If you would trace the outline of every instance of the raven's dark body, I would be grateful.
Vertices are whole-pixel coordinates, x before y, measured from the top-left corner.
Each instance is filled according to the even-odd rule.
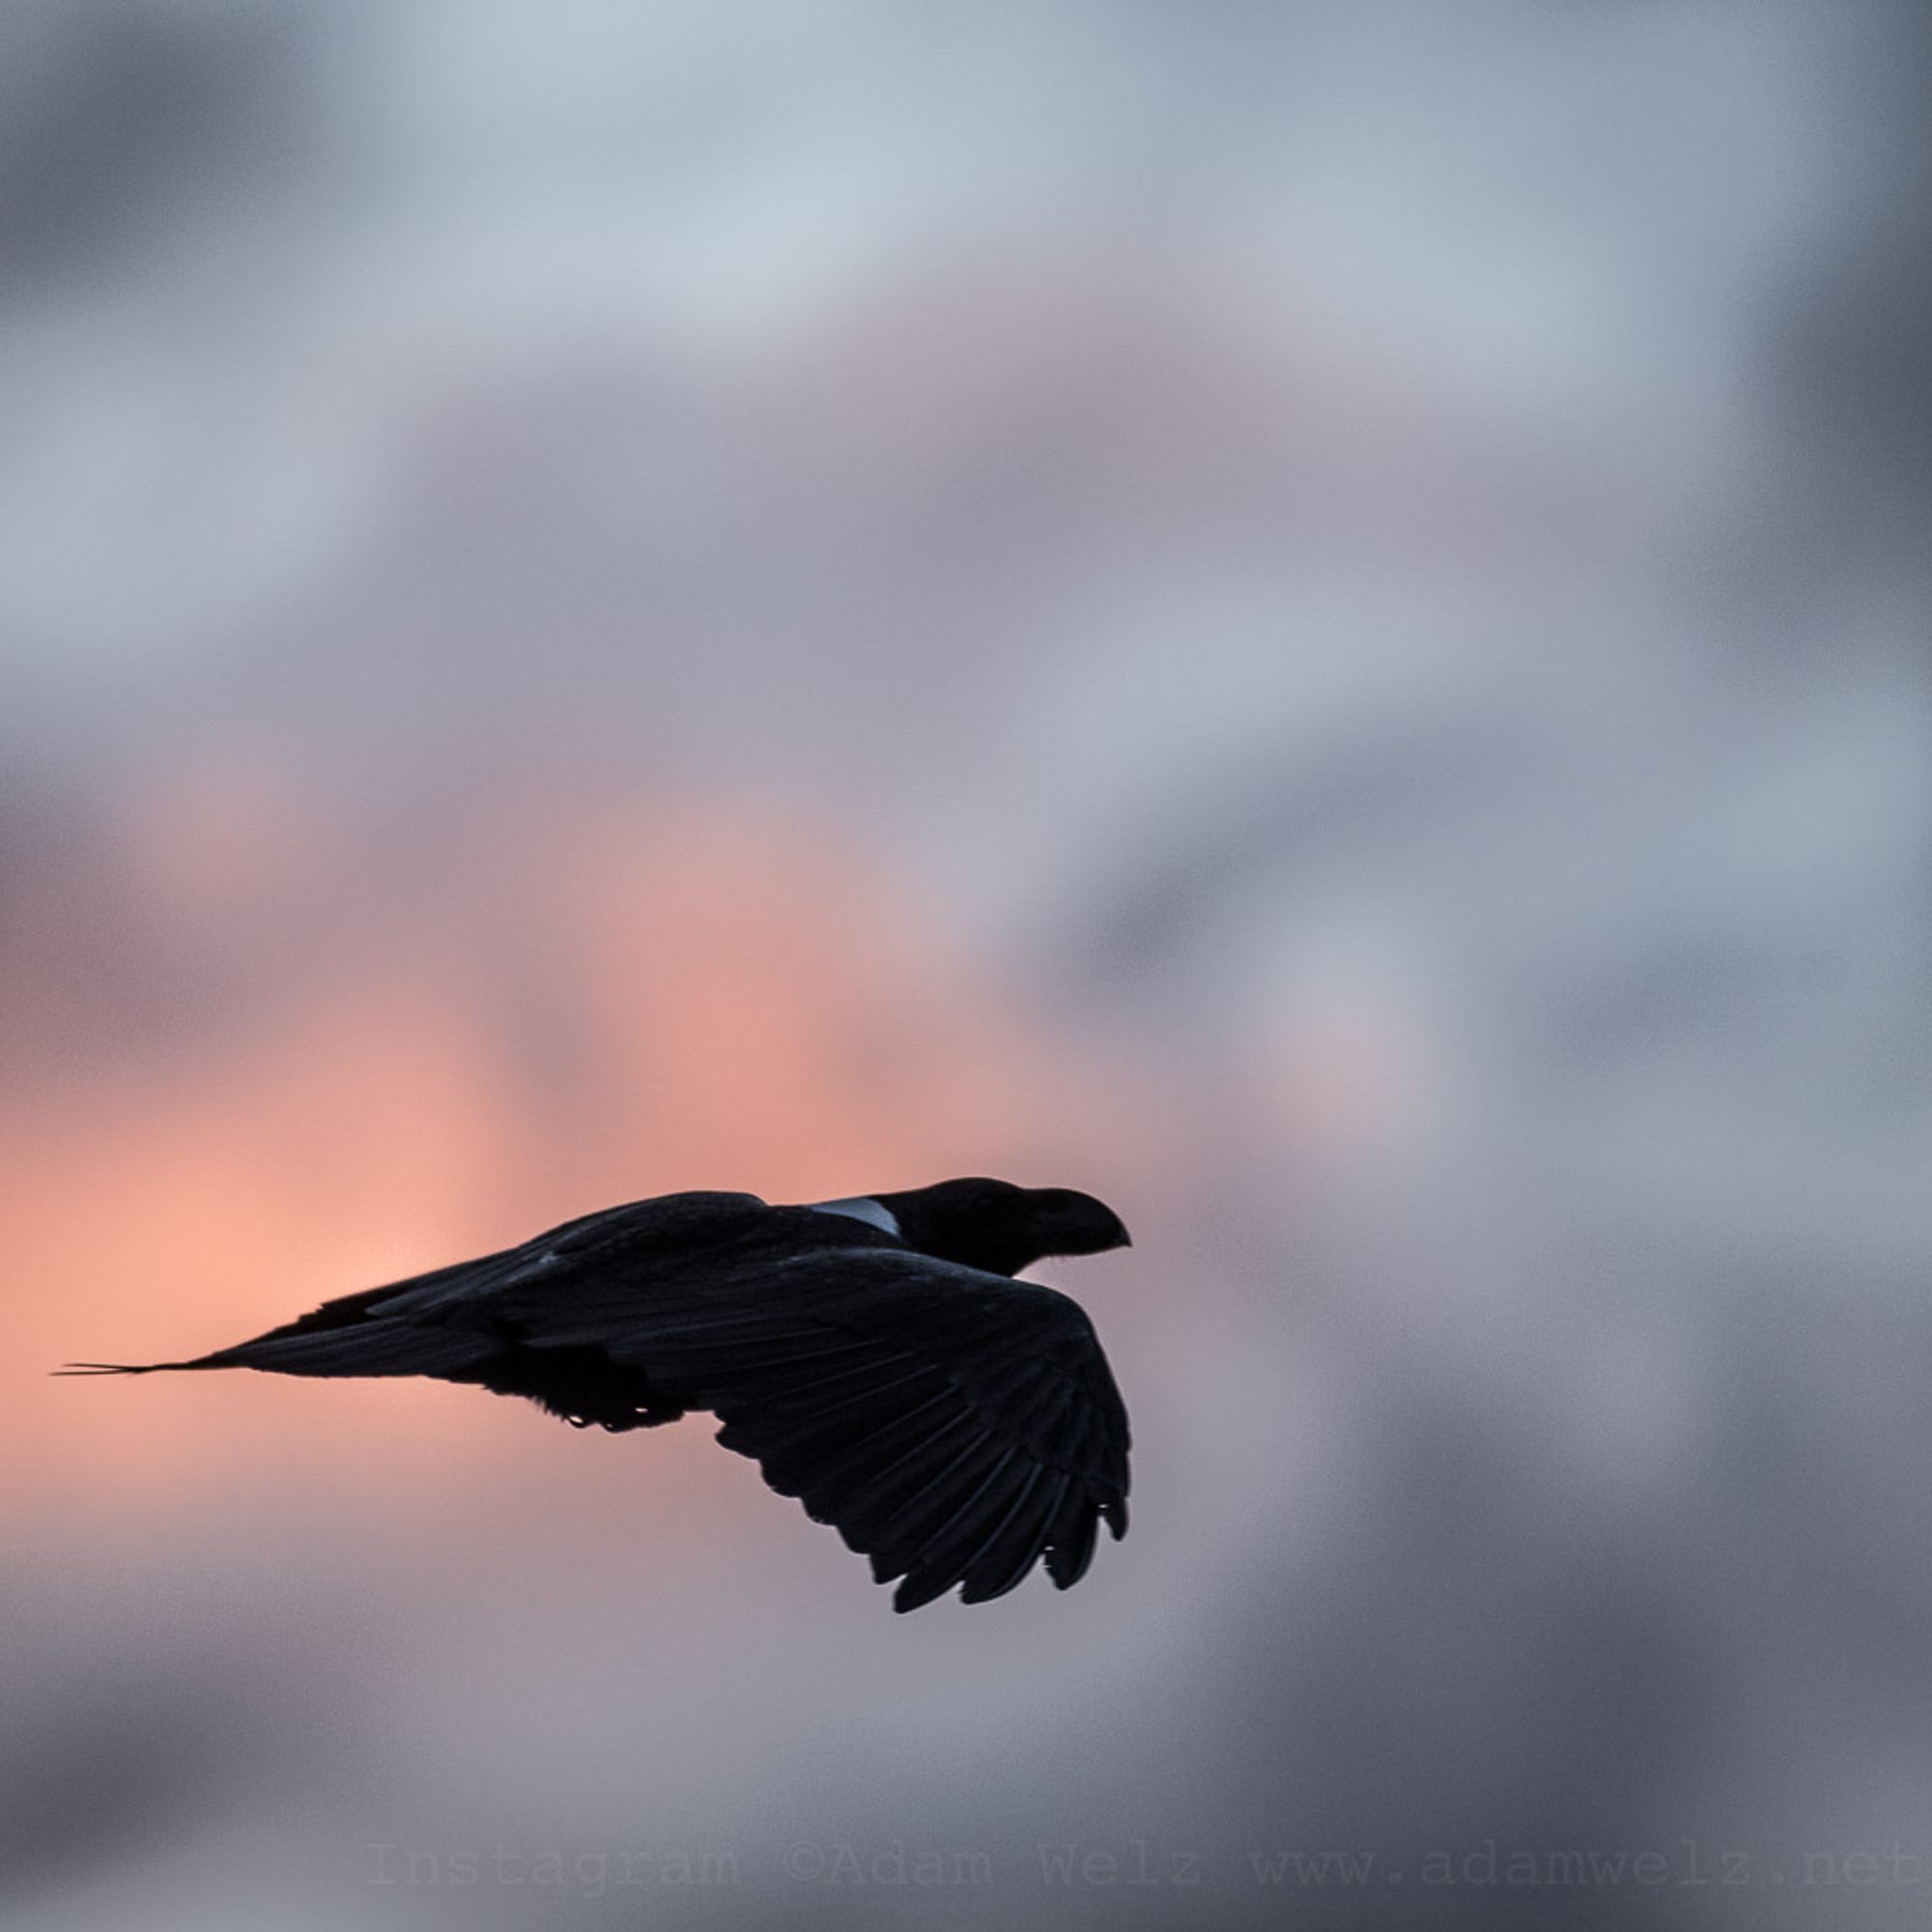
[[[720,1442],[758,1461],[768,1481],[869,1556],[879,1580],[903,1577],[894,1603],[908,1610],[962,1583],[966,1602],[1013,1588],[1040,1557],[1061,1588],[1085,1574],[1102,1519],[1119,1537],[1126,1526],[1128,1428],[1124,1409],[1088,1318],[1068,1297],[987,1267],[1122,1244],[1126,1234],[1110,1212],[1085,1196],[972,1180],[882,1197],[899,1233],[817,1207],[773,1207],[749,1194],[685,1193],[634,1203],[577,1219],[514,1248],[338,1299],[253,1340],[158,1369],[251,1368],[314,1377],[423,1375],[526,1397],[574,1424],[619,1431],[655,1426],[702,1408],[720,1416]]]

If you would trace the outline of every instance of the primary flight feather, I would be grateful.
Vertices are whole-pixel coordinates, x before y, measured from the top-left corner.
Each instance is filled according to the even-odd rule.
[[[526,1397],[577,1426],[626,1432],[707,1409],[720,1418],[719,1441],[757,1461],[767,1481],[868,1556],[877,1581],[899,1579],[893,1604],[909,1611],[959,1586],[962,1602],[981,1602],[1014,1588],[1041,1558],[1054,1584],[1066,1589],[1087,1572],[1102,1520],[1117,1539],[1125,1533],[1129,1435],[1126,1413],[1089,1318],[1068,1296],[1011,1277],[1043,1257],[1092,1254],[1129,1244],[1120,1218],[1087,1194],[971,1178],[908,1191],[778,1207],[748,1194],[690,1192],[639,1201],[576,1219],[511,1249],[339,1298],[252,1340],[179,1363],[73,1365],[67,1373],[128,1374],[240,1367],[316,1377],[421,1375]]]

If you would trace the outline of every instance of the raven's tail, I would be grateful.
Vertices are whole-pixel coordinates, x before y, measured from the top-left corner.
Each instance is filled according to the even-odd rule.
[[[96,1363],[69,1363],[48,1373],[54,1376],[143,1375],[157,1372],[220,1367],[230,1365],[213,1358],[135,1365]]]
[[[452,1378],[496,1356],[501,1345],[494,1336],[477,1329],[451,1328],[409,1319],[409,1291],[466,1275],[494,1257],[481,1264],[463,1264],[406,1281],[352,1293],[250,1340],[193,1358],[146,1364],[69,1363],[51,1373],[66,1376],[138,1375],[165,1371],[243,1368],[318,1377],[422,1375]]]

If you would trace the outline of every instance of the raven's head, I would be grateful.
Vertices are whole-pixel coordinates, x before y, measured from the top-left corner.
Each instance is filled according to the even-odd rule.
[[[1129,1235],[1118,1215],[1094,1197],[1065,1188],[1027,1189],[996,1179],[974,1178],[950,1180],[925,1187],[871,1197],[894,1217],[902,1239],[913,1248],[941,1259],[1004,1275],[1013,1275],[1042,1258],[1086,1255],[1130,1245]]]

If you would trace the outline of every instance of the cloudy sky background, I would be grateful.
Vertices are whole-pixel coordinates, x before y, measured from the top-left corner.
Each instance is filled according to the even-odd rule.
[[[1932,1875],[1932,1328],[1922,1266],[1932,1236],[1932,695],[1927,689],[1929,39],[1912,7],[1085,4],[80,4],[0,11],[0,1179],[12,1342],[0,1402],[0,1910],[10,1927],[497,1924],[891,1925],[1919,1925]],[[1135,1532],[1079,1588],[895,1619],[858,1562],[691,1422],[643,1439],[588,1439],[469,1390],[244,1379],[51,1382],[55,1361],[181,1354],[616,1199],[706,1184],[800,1199],[985,1171],[1100,1192],[1135,1228],[1132,1254],[1046,1270],[1092,1307],[1136,1418]],[[1662,1853],[1661,1884],[1508,1888],[1510,1855]],[[1368,1895],[1257,1877],[1285,1851],[1374,1853]],[[734,1859],[729,1884],[614,1883],[617,1853]],[[1101,1854],[1186,1886],[1055,1882],[1039,1846]],[[895,1885],[892,1850],[983,1859],[984,1884]]]

